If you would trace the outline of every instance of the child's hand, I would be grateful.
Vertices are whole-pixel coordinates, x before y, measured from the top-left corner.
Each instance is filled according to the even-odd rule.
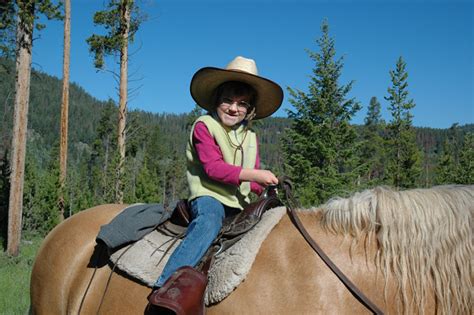
[[[278,180],[276,176],[270,171],[266,170],[254,170],[255,172],[255,177],[254,181],[264,186],[273,185],[274,185],[278,184]]]
[[[239,178],[242,181],[251,181],[256,182],[261,185],[263,186],[274,185],[278,184],[278,180],[276,176],[270,171],[266,170],[252,169],[242,169]]]

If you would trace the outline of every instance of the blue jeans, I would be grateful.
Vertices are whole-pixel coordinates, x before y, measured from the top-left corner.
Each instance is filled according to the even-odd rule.
[[[190,201],[192,220],[187,230],[185,237],[170,257],[162,273],[154,285],[154,287],[161,287],[172,274],[179,268],[185,266],[190,266],[195,267],[199,262],[218,234],[222,226],[223,221],[225,217],[238,213],[240,210],[236,208],[232,208],[225,206],[220,202],[214,198],[209,196],[203,196]]]

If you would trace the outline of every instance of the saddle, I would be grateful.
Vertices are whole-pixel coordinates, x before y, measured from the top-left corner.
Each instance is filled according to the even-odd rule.
[[[176,206],[173,211],[170,218],[162,224],[157,227],[158,230],[165,235],[179,237],[183,237],[191,220],[191,214],[189,204],[186,199],[182,199],[177,202]]]
[[[148,298],[150,309],[171,311],[178,315],[199,314],[204,314],[204,301],[203,297],[207,283],[207,273],[213,261],[213,258],[229,248],[239,240],[259,222],[264,212],[268,210],[283,205],[277,195],[276,186],[269,186],[257,201],[250,204],[242,211],[237,215],[225,219],[219,235],[208,250],[196,268],[186,267],[181,268],[169,278],[163,286],[158,290],[153,291]],[[191,219],[189,204],[186,200],[181,200],[177,204],[169,220],[162,224],[159,228],[160,232],[178,237],[183,237]]]
[[[276,186],[269,186],[262,194],[257,201],[250,204],[238,214],[225,219],[220,232],[213,244],[220,244],[219,252],[223,251],[231,246],[240,239],[245,233],[249,231],[260,221],[261,217],[266,210],[283,205],[277,195]],[[185,199],[178,201],[175,208],[172,213],[170,219],[156,228],[166,235],[179,237],[183,237],[191,220],[191,215],[189,202]]]

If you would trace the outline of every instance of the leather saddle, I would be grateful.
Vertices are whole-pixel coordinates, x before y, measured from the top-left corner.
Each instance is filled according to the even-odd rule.
[[[219,244],[218,252],[214,254],[217,255],[230,247],[244,236],[244,234],[252,229],[260,220],[264,212],[270,209],[283,205],[277,195],[277,191],[276,186],[268,186],[266,190],[262,194],[257,201],[250,204],[246,207],[238,214],[225,220],[220,233],[214,244]]]
[[[221,251],[226,249],[241,238],[244,234],[253,228],[260,220],[264,212],[269,209],[283,205],[277,195],[277,191],[276,186],[268,186],[266,190],[262,194],[257,201],[251,203],[238,214],[225,219],[219,235],[214,243],[225,244],[226,248],[221,248]],[[167,235],[180,237],[184,236],[187,228],[192,219],[189,202],[185,199],[178,201],[169,220],[168,220],[158,227],[161,232]],[[234,242],[229,243],[230,239]]]
[[[176,206],[173,210],[170,218],[162,224],[156,228],[162,233],[169,236],[183,237],[191,220],[191,213],[189,203],[186,199],[182,199],[177,202]]]

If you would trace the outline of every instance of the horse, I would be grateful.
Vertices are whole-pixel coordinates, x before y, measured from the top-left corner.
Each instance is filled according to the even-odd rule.
[[[474,186],[461,186],[457,185],[399,191],[386,187],[378,187],[359,192],[347,198],[337,197],[318,207],[297,210],[298,215],[308,231],[330,258],[361,291],[386,314],[470,314],[472,309],[471,293],[472,283],[472,240],[471,223],[474,206]],[[34,263],[31,278],[30,293],[32,314],[147,314],[147,296],[151,293],[151,289],[123,274],[114,271],[105,254],[95,253],[95,238],[101,225],[106,224],[123,209],[126,205],[108,204],[81,211],[56,226],[43,241]],[[347,289],[314,252],[286,214],[265,239],[245,280],[222,302],[205,307],[207,314],[362,314],[369,312]],[[95,267],[90,264],[94,259],[99,262]]]

